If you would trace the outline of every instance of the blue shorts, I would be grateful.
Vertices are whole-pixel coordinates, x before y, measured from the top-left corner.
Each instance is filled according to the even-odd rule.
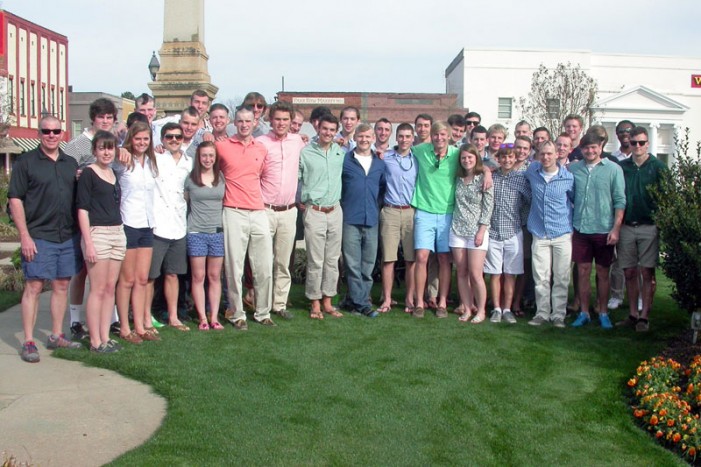
[[[57,243],[39,239],[34,240],[36,246],[37,252],[33,261],[27,262],[22,256],[22,269],[25,279],[32,280],[52,280],[72,277],[80,271],[83,265],[83,259],[80,246],[80,235],[75,235],[73,238],[61,243]]]
[[[124,231],[126,238],[126,249],[147,248],[153,248],[153,229],[148,227],[144,228],[136,228],[124,225]]]
[[[207,256],[212,257],[224,257],[224,235],[222,231],[218,233],[187,233],[187,248],[188,256],[199,257],[203,257]]]
[[[414,250],[426,249],[435,253],[450,253],[449,238],[453,214],[436,214],[416,209],[414,223]]]

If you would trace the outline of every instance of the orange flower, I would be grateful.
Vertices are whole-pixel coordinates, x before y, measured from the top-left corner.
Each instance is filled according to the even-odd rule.
[[[637,383],[637,382],[636,378],[632,378],[628,380],[628,386],[631,387],[635,386]]]
[[[694,388],[694,385],[690,383],[687,388],[687,392],[689,395],[689,393],[693,392]]]
[[[658,439],[662,437],[664,435],[663,432],[658,430],[655,435],[656,438]]]
[[[675,421],[673,420],[675,419],[668,419],[667,424],[667,426],[671,427],[674,426]]]
[[[688,453],[689,456],[694,457],[696,456],[696,448],[692,446],[692,447],[689,448]]]
[[[644,414],[644,411],[639,409],[636,409],[634,412],[634,416],[637,418],[641,418]]]
[[[666,409],[662,409],[659,411],[659,415],[661,416],[665,416],[667,414],[667,410]]]
[[[659,421],[658,418],[656,415],[652,415],[650,418],[649,423],[654,426],[655,424],[656,426]]]
[[[678,443],[681,439],[681,435],[679,433],[675,433],[672,438],[672,440],[674,443]]]

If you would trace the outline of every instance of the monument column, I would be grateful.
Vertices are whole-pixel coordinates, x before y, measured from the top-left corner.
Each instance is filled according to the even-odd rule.
[[[197,89],[205,90],[213,101],[219,88],[212,84],[207,65],[208,57],[204,44],[204,0],[164,0],[164,28],[163,43],[159,51],[160,61],[160,68],[154,81],[148,84],[155,98],[158,110],[170,115],[180,113],[188,104],[192,92]]]

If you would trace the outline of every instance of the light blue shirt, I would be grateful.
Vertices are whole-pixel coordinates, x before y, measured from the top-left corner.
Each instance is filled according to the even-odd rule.
[[[417,164],[411,150],[407,156],[402,156],[393,149],[388,149],[384,156],[385,168],[385,175],[387,187],[384,199],[384,203],[399,206],[405,206],[410,204],[413,196],[417,174]]]
[[[544,176],[541,163],[535,160],[529,166],[526,172],[526,177],[530,183],[532,195],[531,204],[527,225],[529,231],[536,237],[542,239],[553,239],[572,232],[572,216],[573,212],[572,203],[574,188],[574,176],[564,167],[559,167],[558,171],[548,183]]]
[[[575,185],[573,225],[578,232],[585,234],[607,234],[613,228],[616,209],[625,209],[626,205],[625,184],[623,172],[620,166],[604,157],[589,171],[586,165],[586,159],[570,164],[569,169],[575,178]]]

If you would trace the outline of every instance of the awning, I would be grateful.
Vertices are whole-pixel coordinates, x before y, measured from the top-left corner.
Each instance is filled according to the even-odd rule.
[[[40,142],[38,138],[23,138],[13,137],[12,139],[15,144],[19,146],[26,152],[36,149]],[[63,140],[60,144],[60,149],[65,149],[66,144]]]
[[[11,138],[0,138],[0,154],[18,154],[24,152],[24,149],[16,144]]]

